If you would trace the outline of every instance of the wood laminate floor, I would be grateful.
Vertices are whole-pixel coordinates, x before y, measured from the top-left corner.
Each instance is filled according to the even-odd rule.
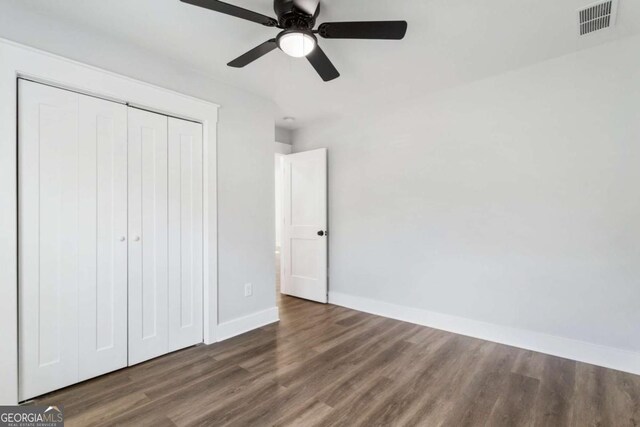
[[[63,404],[67,425],[145,425],[260,426],[281,425],[304,426],[596,426],[640,426],[640,377],[363,313],[336,306],[317,304],[283,296],[280,300],[280,322],[215,345],[193,347],[44,396],[36,404]]]

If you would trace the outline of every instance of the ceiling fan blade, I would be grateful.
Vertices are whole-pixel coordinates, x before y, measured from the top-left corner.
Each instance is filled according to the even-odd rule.
[[[181,0],[182,2],[201,7],[232,16],[258,23],[266,26],[273,27],[277,26],[278,22],[272,18],[249,10],[216,0]]]
[[[232,61],[227,64],[228,66],[236,68],[240,68],[244,67],[277,48],[277,44],[275,39],[271,39],[258,46],[244,54]]]
[[[333,39],[379,39],[398,40],[403,39],[406,33],[408,25],[406,21],[373,21],[369,22],[348,22],[322,23],[318,29],[318,33],[324,38]]]
[[[295,6],[311,16],[314,16],[317,10],[320,3],[320,0],[293,0]]]
[[[315,48],[307,57],[308,60],[324,81],[327,82],[338,78],[340,74],[324,52],[320,47],[321,46],[316,46]]]

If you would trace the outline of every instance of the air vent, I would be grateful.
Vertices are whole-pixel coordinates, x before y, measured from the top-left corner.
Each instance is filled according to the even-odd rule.
[[[584,35],[608,28],[615,24],[615,20],[617,8],[617,0],[605,0],[590,5],[585,8],[578,11],[579,25],[579,31],[580,35]]]

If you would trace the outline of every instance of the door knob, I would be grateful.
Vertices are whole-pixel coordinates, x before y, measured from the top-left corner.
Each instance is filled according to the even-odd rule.
[[[121,236],[123,237],[120,237],[120,241],[123,242],[126,240],[125,236]]]
[[[139,236],[135,236],[134,241],[140,241],[140,237]]]
[[[322,237],[323,236],[325,235],[325,231],[321,231],[323,230],[319,231],[318,230],[317,235]]]

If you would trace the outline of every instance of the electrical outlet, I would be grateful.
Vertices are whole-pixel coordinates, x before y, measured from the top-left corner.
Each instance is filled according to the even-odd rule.
[[[246,283],[244,286],[244,295],[245,297],[249,297],[252,296],[253,292],[253,288],[251,283]]]

